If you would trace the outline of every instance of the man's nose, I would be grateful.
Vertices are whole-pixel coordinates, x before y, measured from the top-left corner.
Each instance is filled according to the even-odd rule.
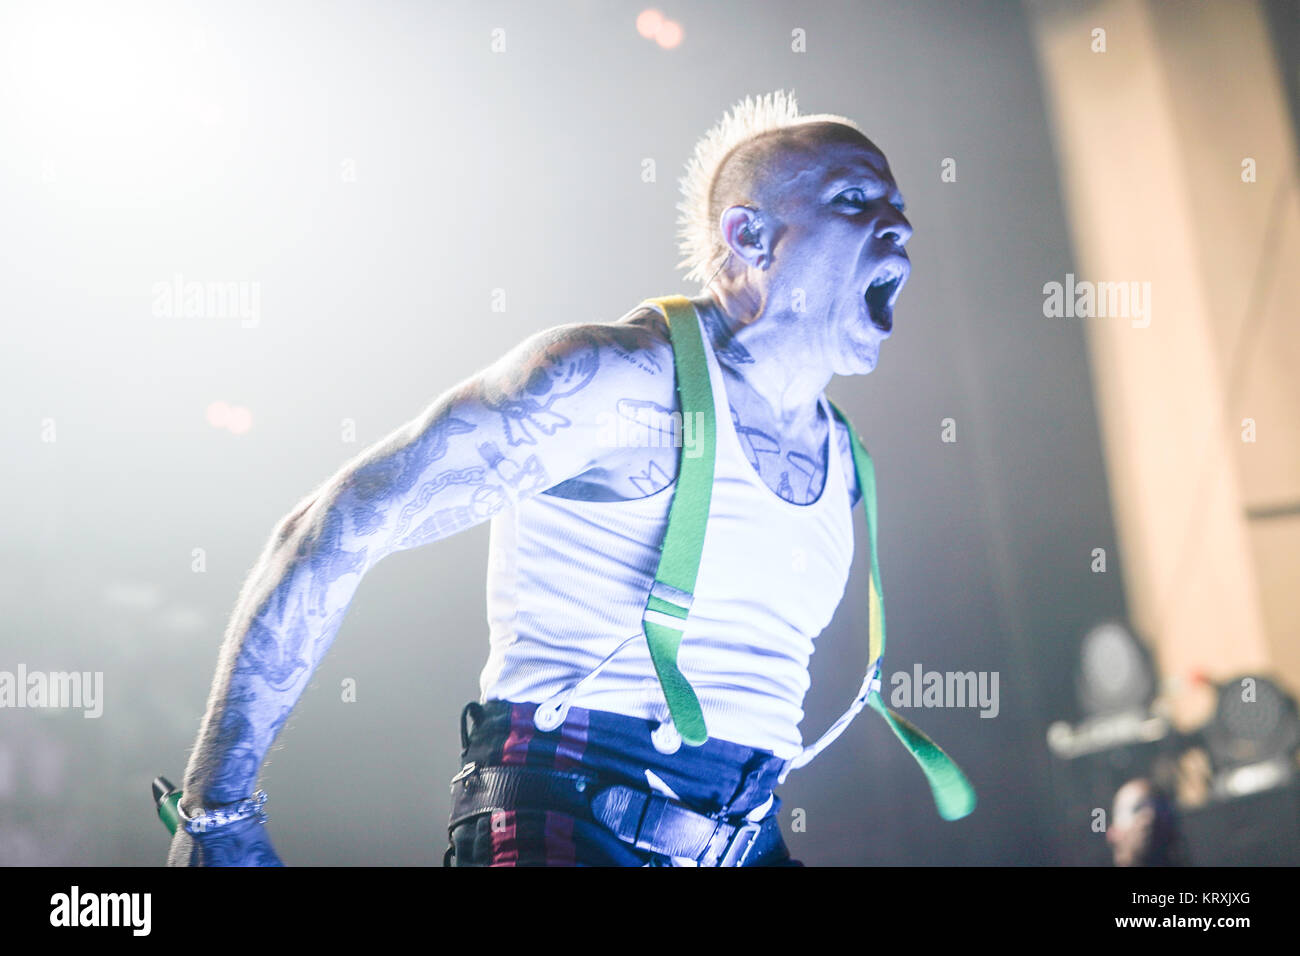
[[[893,215],[886,215],[881,217],[876,226],[875,234],[878,238],[887,239],[901,247],[912,237],[912,227],[905,217],[895,210]]]

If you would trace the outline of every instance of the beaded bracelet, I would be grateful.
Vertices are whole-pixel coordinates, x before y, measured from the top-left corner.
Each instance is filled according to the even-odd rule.
[[[192,817],[187,815],[178,805],[177,807],[185,830],[192,835],[210,833],[215,830],[255,816],[264,824],[268,818],[264,807],[267,797],[265,790],[259,790],[251,796],[238,802],[211,809],[201,809]]]

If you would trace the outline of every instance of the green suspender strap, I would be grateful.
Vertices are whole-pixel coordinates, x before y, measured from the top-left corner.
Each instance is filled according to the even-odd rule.
[[[689,299],[678,295],[645,300],[664,314],[669,326],[683,426],[687,422],[698,423],[695,437],[701,452],[698,456],[679,455],[679,470],[658,566],[643,616],[643,626],[652,659],[676,730],[685,744],[699,747],[709,738],[698,698],[677,665],[677,655],[692,602],[709,514],[714,473],[716,425],[711,383],[697,315]]]
[[[708,736],[698,699],[675,661],[691,605],[709,511],[714,468],[716,425],[711,385],[697,316],[689,300],[678,295],[645,300],[665,314],[668,321],[683,419],[698,412],[698,440],[703,452],[697,457],[680,456],[679,474],[657,571],[643,618],[647,642],[673,719],[684,743],[702,745]],[[976,801],[975,791],[956,763],[923,732],[884,705],[880,692],[880,677],[885,645],[885,620],[876,537],[877,511],[874,465],[847,416],[831,402],[835,414],[845,425],[850,437],[856,476],[866,514],[871,560],[868,600],[870,666],[859,693],[849,708],[818,741],[787,762],[778,779],[780,784],[792,770],[804,766],[839,735],[866,705],[880,714],[917,761],[928,780],[939,815],[946,820],[958,820],[973,812]]]
[[[885,646],[886,631],[877,542],[877,506],[874,464],[847,416],[832,402],[832,409],[845,426],[849,435],[856,476],[866,515],[870,560],[868,593],[869,657],[872,663],[859,695],[842,718],[843,725],[831,728],[826,735],[792,762],[781,775],[782,780],[789,770],[803,765],[834,739],[862,708],[863,701],[884,718],[898,738],[912,754],[927,778],[939,815],[949,821],[961,819],[973,812],[976,802],[975,791],[957,764],[921,730],[885,706],[880,691],[880,676]]]

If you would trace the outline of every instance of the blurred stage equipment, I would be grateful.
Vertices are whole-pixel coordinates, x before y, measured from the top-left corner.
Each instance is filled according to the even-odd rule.
[[[1047,741],[1054,756],[1053,775],[1061,822],[1060,841],[1065,864],[1105,866],[1112,862],[1103,835],[1090,829],[1097,808],[1109,815],[1115,793],[1127,780],[1147,775],[1160,757],[1171,757],[1179,745],[1168,718],[1153,709],[1159,685],[1153,655],[1122,621],[1104,621],[1093,627],[1082,639],[1075,683],[1081,719],[1076,723],[1057,721],[1048,728]]]
[[[1217,707],[1211,720],[1191,734],[1178,733],[1157,706],[1158,674],[1152,653],[1125,625],[1110,620],[1094,627],[1081,642],[1076,685],[1081,718],[1078,723],[1053,722],[1046,737],[1054,757],[1054,779],[1060,816],[1063,862],[1072,865],[1110,865],[1104,839],[1088,825],[1099,807],[1109,814],[1116,791],[1131,778],[1155,776],[1162,765],[1166,775],[1192,751],[1203,750],[1208,762],[1207,801],[1199,806],[1177,808],[1184,842],[1191,865],[1300,865],[1300,779],[1295,758],[1300,747],[1300,711],[1293,696],[1271,679],[1244,674],[1216,685]]]
[[[1157,679],[1152,655],[1124,624],[1109,620],[1096,626],[1083,638],[1076,684],[1079,702],[1084,719],[1075,726],[1061,720],[1052,724],[1048,732],[1048,743],[1055,755],[1065,760],[1130,744],[1148,744],[1164,739],[1171,729],[1167,720],[1151,710],[1156,697]]]
[[[1300,745],[1300,722],[1295,699],[1268,678],[1245,675],[1218,685],[1216,712],[1200,733],[1212,767],[1212,792],[1219,798],[1232,798],[1288,785],[1296,779],[1296,752]]]
[[[1217,685],[1217,706],[1214,716],[1188,742],[1203,747],[1210,761],[1210,799],[1205,806],[1185,811],[1183,830],[1194,864],[1208,866],[1300,865],[1300,777],[1297,773],[1296,752],[1300,745],[1300,723],[1295,698],[1272,680],[1252,675],[1243,675]]]

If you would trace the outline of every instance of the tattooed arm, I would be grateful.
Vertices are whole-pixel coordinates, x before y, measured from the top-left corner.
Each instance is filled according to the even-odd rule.
[[[185,775],[183,807],[187,812],[237,801],[253,792],[263,760],[335,636],[363,575],[389,553],[436,541],[483,522],[501,510],[596,467],[608,451],[597,438],[603,415],[628,395],[661,399],[673,390],[671,351],[650,326],[632,325],[567,325],[534,336],[489,368],[441,395],[424,413],[356,457],[302,501],[279,523],[242,589],[224,639],[206,713]],[[274,865],[279,862],[260,823],[194,839],[178,831],[168,859],[172,865]]]

